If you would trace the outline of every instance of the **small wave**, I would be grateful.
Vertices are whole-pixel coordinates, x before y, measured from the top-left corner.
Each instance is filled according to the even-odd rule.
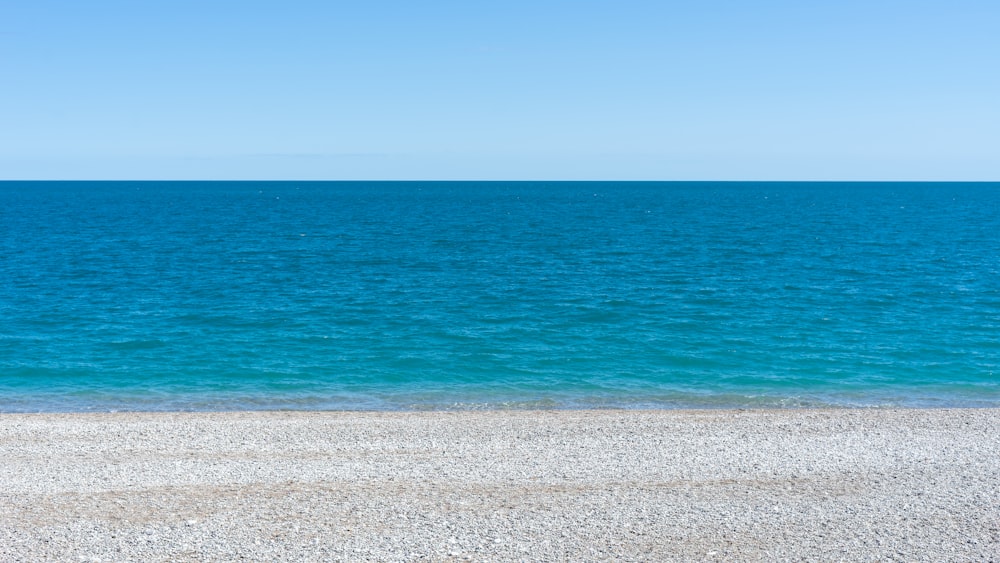
[[[107,345],[112,348],[120,350],[143,350],[160,348],[167,345],[165,341],[157,339],[141,339],[139,340],[121,340],[108,342]]]

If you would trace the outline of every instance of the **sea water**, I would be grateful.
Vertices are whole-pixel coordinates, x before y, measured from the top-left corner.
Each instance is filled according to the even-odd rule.
[[[628,408],[849,406],[1000,406],[1000,184],[863,183],[379,182],[5,182],[0,183],[0,411],[327,409]]]

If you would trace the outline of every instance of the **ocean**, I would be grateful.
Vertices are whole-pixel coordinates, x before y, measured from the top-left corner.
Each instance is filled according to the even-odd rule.
[[[1000,183],[432,182],[265,182],[0,182],[0,412],[308,409],[313,410],[386,410],[544,408],[1000,407]]]

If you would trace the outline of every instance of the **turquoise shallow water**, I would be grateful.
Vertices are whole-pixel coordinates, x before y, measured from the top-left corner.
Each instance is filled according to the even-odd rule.
[[[0,411],[330,409],[844,406],[1000,406],[1000,184],[726,183],[498,183],[90,182],[49,183],[1,182],[0,187]]]

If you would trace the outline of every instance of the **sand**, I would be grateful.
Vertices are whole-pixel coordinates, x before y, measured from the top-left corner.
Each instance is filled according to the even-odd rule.
[[[0,561],[463,560],[868,560],[937,561],[1000,560],[1000,410],[599,411],[380,413],[163,413],[0,415]]]

